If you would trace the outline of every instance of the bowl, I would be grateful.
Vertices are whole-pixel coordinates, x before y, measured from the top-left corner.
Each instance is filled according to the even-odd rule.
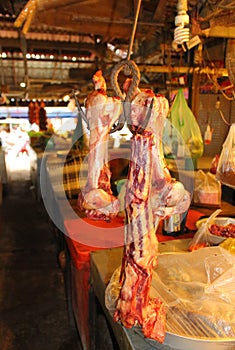
[[[231,224],[235,224],[235,218],[225,217],[217,217],[213,220],[213,224],[216,224],[220,226],[225,226],[231,223]],[[211,233],[208,234],[209,239],[209,243],[216,245],[221,243],[222,242],[226,239],[226,237],[218,236]],[[204,219],[199,219],[196,223],[196,227],[199,229],[207,220],[209,218],[202,218]]]

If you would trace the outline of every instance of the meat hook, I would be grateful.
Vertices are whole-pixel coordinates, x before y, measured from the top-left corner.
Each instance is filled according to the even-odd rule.
[[[119,119],[117,124],[111,129],[110,133],[112,133],[123,128],[125,121],[129,124],[130,124],[131,103],[131,99],[132,99],[138,86],[140,79],[140,73],[138,68],[134,61],[129,60],[125,60],[120,62],[119,62],[114,68],[111,74],[111,83],[115,93],[121,98],[123,105],[123,112]],[[130,86],[126,94],[126,95],[122,92],[119,86],[118,79],[118,75],[123,69],[125,74],[125,69],[127,66],[132,74],[132,81]]]
[[[77,98],[75,91],[73,89],[72,94],[74,99],[78,110],[79,115],[80,115],[85,122],[87,126],[88,130],[89,130],[89,123],[87,117],[85,113],[82,109]]]
[[[109,134],[113,133],[117,131],[119,131],[124,127],[125,121],[125,115],[126,114],[122,113],[118,120],[117,124],[116,125],[114,124],[109,132]]]

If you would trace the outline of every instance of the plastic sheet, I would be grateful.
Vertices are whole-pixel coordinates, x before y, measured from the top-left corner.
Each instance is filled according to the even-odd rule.
[[[165,254],[159,257],[158,266],[153,277],[153,292],[160,295],[168,309],[167,314],[167,331],[176,334],[188,337],[209,338],[235,338],[235,257],[224,249],[219,247],[209,247],[189,253],[175,254]]]
[[[216,173],[216,178],[224,184],[235,189],[235,123],[230,126],[229,132],[225,141],[223,145],[223,148],[220,156]]]
[[[220,247],[209,247],[189,253],[172,253],[160,254],[158,258],[158,264],[153,273],[153,277],[151,291],[151,297],[160,297],[165,304],[167,311],[167,323],[166,327],[167,333],[195,339],[212,339],[216,340],[223,339],[235,339],[235,256],[224,249]],[[118,279],[120,270],[116,270],[106,290],[105,297],[106,306],[112,314],[115,309],[115,303],[120,288]]]

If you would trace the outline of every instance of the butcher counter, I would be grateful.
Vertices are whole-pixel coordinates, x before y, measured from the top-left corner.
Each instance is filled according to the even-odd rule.
[[[229,350],[234,350],[235,346],[235,338],[227,340],[215,339],[217,340],[186,337],[180,336],[166,332],[166,336],[163,344],[157,343],[159,342],[144,337],[141,331],[138,327],[133,327],[132,329],[128,329],[113,321],[112,317],[105,305],[105,289],[113,273],[121,264],[123,250],[120,247],[115,249],[105,250],[93,252],[91,254],[91,281],[94,292],[101,306],[106,319],[111,329],[110,332],[120,350],[148,350],[152,349],[163,350],[196,350],[200,349],[207,350],[214,350],[218,349]],[[190,239],[183,239],[167,242],[159,243],[159,250],[161,254],[168,253],[180,253],[187,252],[187,250]],[[102,341],[101,348],[106,349],[105,344],[106,339]],[[114,347],[108,347],[108,349],[117,349]]]
[[[122,231],[122,227],[118,226],[118,222],[110,224],[110,230],[107,230],[109,224],[104,222],[101,226],[101,230],[106,228],[106,236],[104,235],[99,244],[94,244],[94,238],[102,232],[95,226],[83,226],[83,219],[74,217],[67,205],[66,201],[59,199],[53,210],[59,209],[57,215],[63,220],[59,223],[64,225],[64,236],[67,250],[66,257],[67,263],[65,279],[67,288],[68,306],[71,320],[73,315],[81,338],[84,349],[91,350],[105,349],[114,350],[118,349],[123,350],[153,349],[166,350],[199,350],[195,348],[171,347],[171,339],[167,336],[164,345],[144,339],[140,331],[133,329],[128,329],[113,321],[111,316],[107,310],[104,303],[105,288],[113,272],[121,263],[123,249],[121,245],[123,240]],[[182,235],[179,239],[164,236],[159,232],[157,235],[160,242],[159,244],[161,252],[167,251],[176,252],[187,251],[188,245],[193,234],[189,233]],[[201,215],[198,211],[190,210],[189,217],[192,216],[193,220],[188,220],[187,224],[193,228],[193,221]],[[70,200],[71,207],[76,211],[76,200]],[[81,241],[77,241],[77,236],[82,236]],[[235,349],[231,346],[226,348],[230,350]],[[107,247],[104,246],[108,240]],[[114,247],[109,248],[110,244]],[[65,245],[61,248],[65,249]]]
[[[69,317],[71,324],[78,329],[84,350],[113,349],[123,350],[128,349],[152,349],[169,350],[174,349],[170,346],[167,337],[164,345],[146,340],[138,331],[127,329],[118,324],[113,322],[112,318],[107,311],[104,304],[104,292],[106,284],[116,267],[120,264],[123,244],[123,218],[117,218],[112,223],[98,222],[91,222],[79,213],[77,207],[77,200],[73,196],[73,191],[86,182],[86,168],[79,177],[74,176],[78,169],[74,163],[70,163],[70,169],[64,170],[66,157],[65,153],[59,152],[50,152],[41,158],[40,180],[42,197],[51,220],[53,230],[58,246],[58,258],[65,275],[65,280],[68,304]],[[179,237],[163,236],[160,225],[157,234],[161,250],[173,251],[178,250],[187,250],[188,243],[196,229],[195,223],[200,217],[211,214],[214,209],[202,208],[190,208],[187,217],[186,225],[189,230]],[[234,216],[234,206],[222,200],[221,206],[223,215]],[[123,158],[123,151],[118,150],[118,157]],[[229,345],[226,349],[233,349]]]

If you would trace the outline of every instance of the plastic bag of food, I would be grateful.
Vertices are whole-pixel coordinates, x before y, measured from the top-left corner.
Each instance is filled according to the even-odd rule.
[[[205,172],[201,170],[197,170],[199,171],[195,172],[194,185],[193,204],[197,206],[203,206],[220,207],[221,203],[221,185],[214,175],[210,172],[205,173]]]
[[[218,165],[216,173],[216,178],[224,184],[235,189],[235,123],[230,126],[229,132],[223,146]]]
[[[205,341],[212,340],[229,339],[229,341],[235,340],[235,315],[234,311],[235,297],[235,256],[224,249],[220,247],[209,247],[192,252],[176,252],[162,253],[158,255],[158,263],[154,269],[150,294],[151,299],[160,298],[164,303],[167,315],[166,322],[166,330],[169,334],[186,337],[195,341],[204,339]],[[116,304],[120,290],[120,285],[119,281],[121,266],[113,274],[105,292],[105,305],[112,316],[116,309]],[[137,326],[134,331],[142,336],[141,330]],[[193,349],[199,349],[198,343],[193,343]],[[158,343],[148,339],[153,345]],[[233,344],[226,348],[233,349]],[[215,349],[212,344],[211,349]]]
[[[205,222],[204,221],[195,234],[189,245],[189,251],[193,251],[203,247],[219,244],[221,241],[221,237],[218,237],[211,234],[209,230],[210,227],[217,215],[219,215],[221,211],[221,209],[219,209],[214,212],[211,215]]]
[[[219,155],[217,154],[213,157],[210,167],[210,169],[209,169],[212,174],[216,174],[217,169],[219,160]]]
[[[194,159],[201,157],[203,153],[204,148],[203,141],[200,129],[195,117],[190,109],[184,96],[182,88],[181,87],[178,91],[170,110],[170,120],[173,126],[170,137],[174,140],[177,140],[177,148],[175,156],[183,157],[190,156]]]
[[[151,297],[156,297],[160,296],[166,306],[167,314],[167,321],[166,330],[171,333],[196,339],[215,339],[230,338],[235,340],[235,315],[234,311],[235,295],[235,256],[220,247],[208,247],[189,253],[177,253],[161,254],[158,258],[158,263],[153,274]],[[195,343],[193,349],[199,349]],[[210,349],[218,348],[212,345]],[[229,349],[233,349],[233,347],[228,346]]]

